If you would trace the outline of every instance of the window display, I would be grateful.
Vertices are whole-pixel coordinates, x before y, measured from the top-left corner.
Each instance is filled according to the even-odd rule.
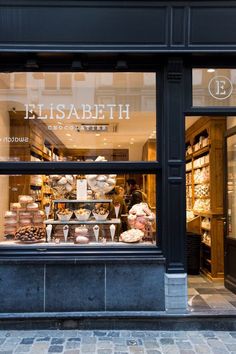
[[[130,180],[134,181],[134,177],[129,175],[104,174],[90,175],[28,175],[0,176],[1,183],[5,191],[1,203],[1,246],[8,245],[33,245],[39,243],[44,243],[51,246],[61,245],[65,246],[100,245],[126,245],[130,244],[145,245],[156,245],[156,192],[155,175],[135,175],[135,186],[130,188]],[[133,194],[140,194],[140,199],[133,205]]]
[[[157,160],[156,151],[156,73],[125,73],[69,73],[26,72],[22,73],[0,73],[0,161],[30,161],[34,162],[69,161],[103,162],[108,161],[153,161]],[[147,149],[152,150],[149,154],[145,153]]]
[[[1,245],[33,245],[40,242],[49,245],[66,245],[70,246],[91,245],[124,245],[131,244],[156,245],[156,174],[119,174],[119,167],[116,174],[102,171],[102,164],[107,162],[130,161],[157,161],[156,138],[157,134],[156,111],[156,73],[130,72],[100,73],[74,72],[24,72],[20,73],[0,73],[0,161],[5,162],[13,161],[16,167],[18,162],[31,162],[32,171],[39,162],[55,162],[58,174],[50,174],[46,169],[43,174],[17,175],[17,170],[11,176],[0,176],[3,196],[0,205],[0,219]],[[76,164],[81,166],[80,162],[92,163],[101,166],[101,172],[94,174],[76,174]],[[61,162],[74,162],[72,174],[63,174]]]

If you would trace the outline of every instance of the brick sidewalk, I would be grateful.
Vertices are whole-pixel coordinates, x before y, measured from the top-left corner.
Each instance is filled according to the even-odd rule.
[[[50,353],[79,354],[156,354],[164,353],[175,354],[188,354],[199,353],[208,354],[213,353],[217,354],[236,353],[236,332],[210,331],[174,331],[111,331],[97,330],[91,331],[69,330],[40,330],[38,331],[0,331],[0,354],[25,353],[41,354]]]

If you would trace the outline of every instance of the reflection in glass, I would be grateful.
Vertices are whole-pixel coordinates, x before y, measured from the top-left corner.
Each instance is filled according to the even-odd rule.
[[[105,161],[127,161],[156,160],[156,78],[155,73],[49,73],[0,73],[0,122],[1,126],[0,143],[0,160],[42,161],[95,161],[98,156],[103,156]]]
[[[217,106],[219,107],[236,106],[236,69],[224,69],[214,68],[202,69],[198,68],[192,70],[192,86],[193,102],[193,106],[198,107]]]

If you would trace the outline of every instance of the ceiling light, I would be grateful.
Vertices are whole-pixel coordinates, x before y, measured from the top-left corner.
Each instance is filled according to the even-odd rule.
[[[135,138],[131,138],[131,141],[135,140],[133,139]]]
[[[69,133],[65,133],[67,134],[65,135],[70,137],[72,135]]]
[[[29,69],[38,69],[39,67],[39,66],[36,60],[30,59],[31,60],[27,60],[25,64],[25,67]]]
[[[74,60],[72,63],[71,68],[74,69],[80,69],[80,70],[84,69],[81,61],[79,60]]]
[[[108,139],[105,138],[102,140],[106,141]]]
[[[206,70],[208,71],[206,72],[210,73],[214,73],[215,71],[215,69],[211,68]]]
[[[96,133],[95,136],[99,137],[101,135],[98,133]]]
[[[118,145],[118,147],[121,147],[121,145]]]
[[[131,145],[135,144],[133,143],[135,142],[130,142]]]
[[[156,131],[155,130],[151,133],[156,134]]]
[[[117,70],[123,70],[128,69],[128,66],[126,61],[124,60],[117,60],[117,62],[115,68]]]
[[[108,144],[104,142],[104,145],[106,145]]]

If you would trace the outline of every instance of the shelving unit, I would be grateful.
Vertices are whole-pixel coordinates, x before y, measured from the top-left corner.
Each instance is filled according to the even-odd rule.
[[[224,271],[224,264],[223,241],[224,237],[223,230],[223,167],[224,167],[223,160],[224,132],[226,128],[226,118],[202,117],[197,121],[187,130],[186,135],[186,206],[187,210],[192,211],[195,217],[200,216],[200,224],[199,231],[201,235],[201,271],[211,278],[219,278],[223,277]]]
[[[90,216],[89,220],[80,220],[73,218],[67,221],[63,221],[59,220],[57,214],[58,210],[62,207],[64,208],[68,208],[72,211],[76,210],[79,207],[84,207],[84,205],[91,205],[90,210],[94,204],[108,204],[110,210],[110,205],[113,201],[110,199],[98,199],[94,200],[92,199],[80,200],[62,199],[53,200],[54,208],[53,206],[54,214],[54,218],[45,220],[44,223],[46,225],[53,225],[53,234],[55,235],[58,231],[61,232],[62,226],[69,225],[69,235],[70,239],[73,239],[76,225],[84,225],[88,226],[100,225],[104,226],[100,231],[100,236],[107,238],[107,234],[108,236],[110,231],[106,232],[105,227],[108,227],[113,224],[116,225],[116,233],[115,240],[119,242],[119,227],[121,223],[120,218],[115,218],[111,219],[107,218],[106,220],[96,220],[94,216]],[[93,232],[91,228],[89,230],[89,235],[93,240]]]
[[[59,139],[55,135],[36,119],[34,120],[25,120],[25,111],[9,111],[10,127],[10,136],[16,136],[20,138],[28,138],[27,142],[15,142],[10,144],[10,158],[19,160],[20,161],[33,161],[35,162],[52,161],[54,155],[55,159],[57,159],[65,153],[66,148]],[[37,194],[35,191],[40,189],[40,185],[32,183],[30,175],[22,175],[18,176],[9,176],[9,185],[11,193],[9,195],[9,203],[17,201],[20,194]],[[36,199],[39,204],[43,198],[43,182],[41,185],[41,197],[39,192]],[[47,148],[52,152],[49,154],[45,153],[44,148],[45,140],[47,143]],[[60,150],[55,147],[60,146]],[[17,192],[16,190],[17,185]]]

